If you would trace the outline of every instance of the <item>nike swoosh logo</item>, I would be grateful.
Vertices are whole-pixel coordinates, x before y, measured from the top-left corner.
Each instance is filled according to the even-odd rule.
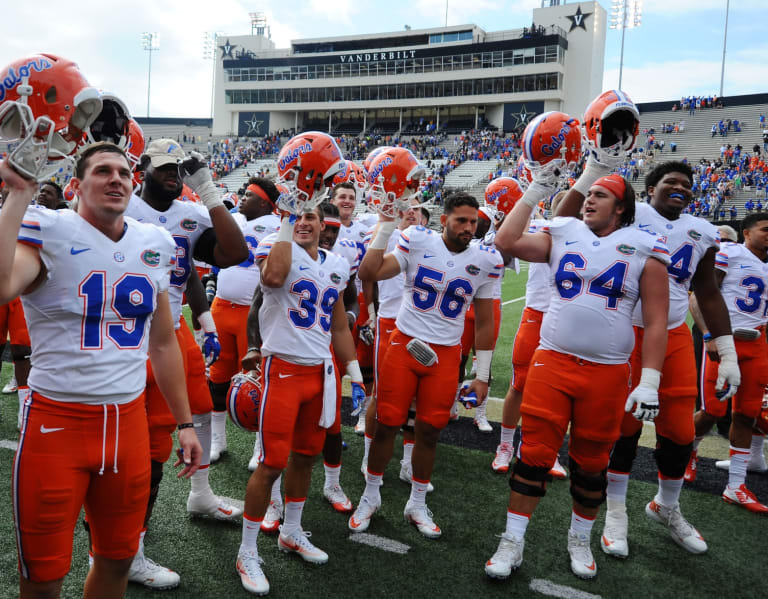
[[[612,544],[603,534],[602,538],[603,542],[604,543],[606,547],[610,547]]]
[[[587,566],[588,569],[594,571],[596,569],[596,565],[594,561],[593,562],[590,566]]]
[[[301,271],[309,269],[309,267],[307,266],[299,266],[299,270]]]
[[[400,343],[398,342],[391,342],[390,345],[400,345]]]
[[[750,268],[750,265],[740,265],[740,267],[741,269]]]
[[[64,428],[48,428],[43,425],[41,425],[40,430],[41,433],[45,434],[64,430]]]
[[[423,257],[426,259],[432,258],[436,256],[434,255],[425,253]]]
[[[641,224],[637,226],[639,227],[637,228],[644,229],[648,229],[650,226],[650,224]]]
[[[218,508],[218,511],[228,516],[232,515],[233,511],[232,509],[228,509]]]
[[[278,377],[282,379],[283,378],[287,378],[293,376],[292,374],[288,374],[278,373]]]
[[[536,323],[539,321],[533,320],[528,319],[524,322],[529,323]]]
[[[566,246],[571,245],[578,242],[579,241],[566,241],[565,244]]]
[[[390,330],[385,329],[385,333],[387,334],[391,334],[391,331],[392,333],[394,329],[388,329]]]
[[[70,250],[71,255],[76,255],[90,250],[92,248],[88,248],[76,249],[72,246]]]
[[[534,367],[540,366],[545,364],[544,363],[534,362]]]

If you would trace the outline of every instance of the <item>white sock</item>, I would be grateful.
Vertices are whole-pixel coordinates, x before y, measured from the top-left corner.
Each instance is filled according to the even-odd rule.
[[[210,469],[207,464],[206,466],[202,466],[194,473],[190,479],[191,481],[191,493],[213,493],[210,487],[209,478]]]
[[[212,432],[213,436],[220,437],[226,437],[226,424],[227,412],[225,411],[219,412],[214,410],[211,415],[212,428]]]
[[[693,447],[693,451],[697,451],[698,448],[700,444],[704,437],[705,436],[697,436],[694,438]]]
[[[368,459],[370,448],[373,438],[366,433],[364,436],[364,451],[363,462],[366,463]]]
[[[324,462],[325,477],[325,481],[324,486],[329,487],[339,483],[341,464],[334,466],[329,465],[328,463]]]
[[[135,557],[139,558],[143,557],[144,553],[144,540],[147,529],[145,528],[140,532],[139,539],[139,543],[137,552]]]
[[[281,530],[281,535],[288,536],[301,530],[301,519],[306,497],[300,498],[294,498],[286,497],[284,520]]]
[[[751,450],[750,463],[763,466],[765,463],[765,459],[763,449],[765,439],[765,435],[754,435],[753,433],[751,444]]]
[[[530,515],[515,512],[507,510],[507,517],[505,534],[512,535],[518,538],[523,538],[530,520]]]
[[[746,448],[741,448],[730,446],[730,462],[728,486],[735,489],[744,484],[747,471],[747,465],[750,455],[750,450]]]
[[[377,505],[381,503],[380,488],[382,484],[383,474],[375,474],[368,470],[366,476],[366,485],[364,490],[363,497],[367,498],[370,503]]]
[[[516,428],[515,426],[509,427],[502,425],[501,430],[501,434],[500,443],[508,443],[509,445],[513,445]]]
[[[572,515],[570,529],[574,532],[580,534],[586,534],[588,537],[591,533],[592,528],[596,518],[591,518],[578,514],[573,510]]]
[[[367,395],[364,399],[363,405],[361,410],[359,413],[359,421],[364,423],[366,416],[367,410],[372,398],[372,395]]]
[[[195,493],[211,492],[209,482],[209,473],[211,438],[211,412],[204,414],[194,414],[192,418],[195,425],[195,431],[203,450],[201,458],[200,467],[191,477],[191,491]]]
[[[240,543],[239,553],[248,552],[258,553],[257,541],[258,535],[263,518],[256,519],[252,519],[243,513],[241,545]]]
[[[426,505],[426,497],[429,481],[423,481],[412,478],[412,486],[410,496],[408,502],[411,506],[416,507]]]
[[[608,500],[612,500],[615,505],[625,505],[628,486],[629,473],[624,473],[608,470],[607,473],[607,481],[608,481],[606,493]]]
[[[407,441],[403,440],[403,462],[410,464],[412,459],[412,454],[414,446],[414,441]]]
[[[281,484],[282,474],[280,474],[275,481],[272,486],[271,491],[271,500],[281,505],[282,505]]]
[[[487,401],[485,402],[475,408],[475,418],[485,418],[486,416]]]
[[[658,504],[671,508],[678,504],[679,498],[683,483],[683,478],[675,479],[658,477],[659,489],[653,500]]]

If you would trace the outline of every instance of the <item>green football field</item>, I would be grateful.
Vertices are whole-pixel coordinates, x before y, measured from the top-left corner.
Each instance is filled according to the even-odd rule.
[[[723,592],[736,597],[766,597],[764,578],[768,520],[723,503],[718,495],[727,475],[714,469],[709,459],[697,483],[683,490],[683,511],[710,544],[707,555],[691,556],[672,542],[665,530],[645,517],[643,507],[656,491],[649,448],[642,447],[635,469],[639,478],[629,484],[630,558],[624,561],[606,557],[598,547],[603,515],[595,526],[592,547],[598,567],[597,579],[585,582],[571,575],[566,547],[571,502],[567,482],[553,482],[528,528],[524,563],[519,572],[503,583],[487,579],[482,566],[495,550],[504,527],[508,490],[507,477],[494,474],[489,467],[498,434],[480,436],[465,417],[450,426],[438,448],[434,480],[435,490],[427,501],[444,535],[435,542],[423,538],[401,518],[409,487],[398,480],[400,447],[385,474],[382,510],[375,516],[369,529],[371,546],[355,542],[347,527],[347,517],[334,512],[322,497],[323,471],[319,462],[302,520],[305,529],[313,532],[312,541],[331,555],[326,566],[307,565],[295,556],[279,553],[275,538],[260,534],[259,545],[274,597],[397,597],[402,596],[469,597],[550,596],[583,599],[599,597],[701,597]],[[183,583],[175,591],[153,592],[130,584],[127,597],[224,598],[249,596],[242,588],[234,567],[241,525],[189,519],[184,508],[190,482],[177,479],[168,465],[146,542],[146,555],[179,572]],[[16,555],[10,491],[13,451],[8,448],[16,438],[16,394],[4,396],[0,408],[0,482],[6,501],[0,504],[0,599],[17,596]],[[508,273],[504,287],[504,317],[501,335],[493,365],[492,397],[504,397],[509,377],[512,341],[524,302],[514,300],[524,295],[525,270],[518,278]],[[242,500],[249,473],[246,468],[254,438],[228,424],[229,450],[211,470],[211,484],[218,494]],[[348,425],[343,430],[348,449],[343,453],[342,485],[355,504],[365,485],[359,469],[363,444]],[[87,568],[86,536],[80,525],[76,526],[72,570],[65,583],[63,597],[80,597]],[[702,445],[702,453],[722,458],[728,443],[711,436]],[[748,480],[763,500],[768,500],[767,476],[749,475]],[[387,540],[398,542],[399,553],[381,549]],[[488,413],[500,419],[500,402],[492,402]],[[11,376],[10,364],[3,364],[1,384]],[[653,429],[643,435],[647,446]]]

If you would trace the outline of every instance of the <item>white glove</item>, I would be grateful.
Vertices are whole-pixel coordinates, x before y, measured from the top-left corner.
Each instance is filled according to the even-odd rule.
[[[594,154],[590,154],[587,160],[582,174],[573,186],[573,189],[586,197],[587,192],[592,185],[600,178],[610,174],[615,165],[611,164],[605,164],[598,161]]]
[[[182,161],[181,168],[184,175],[184,182],[197,193],[203,203],[209,211],[218,206],[223,206],[223,202],[220,198],[218,190],[214,184],[211,177],[210,171],[203,156],[199,152],[192,151],[189,157]]]
[[[537,206],[539,202],[554,194],[556,190],[556,179],[552,178],[545,178],[540,180],[535,180],[529,184],[521,199],[522,203],[523,202],[533,209]]]
[[[714,339],[720,359],[718,370],[718,374],[715,386],[716,395],[720,401],[725,401],[736,393],[741,380],[740,370],[738,364],[738,360],[732,335],[724,335]]]
[[[658,390],[661,373],[657,370],[649,368],[643,368],[640,382],[636,388],[630,393],[625,404],[625,412],[632,412],[633,417],[637,419],[652,422],[658,414],[660,406],[659,407]]]

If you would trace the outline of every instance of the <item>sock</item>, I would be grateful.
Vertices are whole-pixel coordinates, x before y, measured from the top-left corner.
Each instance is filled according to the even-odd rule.
[[[764,435],[757,435],[753,434],[751,444],[751,454],[749,462],[756,465],[763,466],[765,463],[765,459],[763,449],[765,439]]]
[[[379,473],[373,473],[368,468],[366,476],[366,486],[363,495],[368,501],[374,505],[377,505],[381,503],[380,490],[382,483],[383,474]]]
[[[27,400],[31,398],[31,391],[28,386],[19,386],[17,389],[19,405],[17,424],[17,426],[20,430],[22,427],[22,419],[23,415],[24,405]]]
[[[253,456],[257,456],[259,459],[258,461],[260,461],[261,450],[260,445],[260,437],[259,433],[256,433],[255,436],[254,448],[253,452]]]
[[[501,434],[500,443],[508,443],[509,445],[513,445],[516,426],[508,427],[502,424],[501,430]]]
[[[282,474],[280,474],[275,481],[272,486],[271,493],[271,500],[281,505],[282,505],[281,484]]]
[[[370,448],[373,439],[367,432],[364,436],[364,451],[363,462],[367,462]]]
[[[368,407],[372,399],[372,395],[366,395],[363,403],[361,411],[359,413],[359,421],[364,422]]]
[[[258,552],[257,543],[258,535],[263,518],[258,518],[250,517],[246,514],[243,514],[243,521],[241,542],[239,552]]]
[[[284,520],[281,530],[281,534],[284,536],[288,536],[298,531],[301,531],[301,519],[306,497],[298,498],[286,497]]]
[[[211,415],[212,429],[212,433],[214,437],[221,437],[226,435],[226,425],[227,411],[213,411]]]
[[[403,462],[407,463],[411,463],[413,449],[414,447],[414,441],[409,441],[403,440]]]
[[[210,450],[211,446],[211,412],[203,414],[194,414],[192,418],[195,426],[195,431],[203,450],[201,458],[200,467],[191,478],[191,492],[196,493],[207,492],[211,492],[208,477],[209,479]]]
[[[512,535],[518,538],[523,538],[530,520],[530,514],[524,514],[508,510],[505,534]]]
[[[577,511],[578,508],[574,507],[571,520],[570,530],[578,534],[583,534],[589,536],[591,533],[592,528],[595,521],[595,517],[589,517]]]
[[[475,418],[485,418],[486,414],[487,402],[483,402],[483,404],[482,404],[475,409]]]
[[[341,467],[341,464],[333,466],[324,461],[325,478],[325,482],[324,486],[329,487],[334,485],[339,484],[339,480]]]
[[[144,540],[147,529],[145,528],[141,530],[139,537],[139,542],[138,549],[136,555],[136,557],[143,557],[144,553]]]
[[[683,483],[683,478],[674,479],[665,477],[660,473],[658,475],[659,488],[654,500],[657,504],[672,508],[679,503],[679,498]]]
[[[704,437],[705,436],[697,436],[694,438],[693,447],[693,451],[697,451],[698,448],[700,444]]]
[[[426,497],[429,481],[422,481],[412,477],[412,486],[410,496],[408,502],[412,507],[417,507],[426,505]]]
[[[739,448],[730,445],[730,462],[728,486],[734,489],[744,484],[747,470],[747,464],[750,454],[750,450],[746,448]]]
[[[607,473],[607,481],[608,481],[606,493],[608,501],[612,500],[614,504],[624,506],[626,502],[627,489],[628,487],[629,473],[625,473],[608,470]],[[611,509],[609,505],[608,509]]]
[[[209,492],[212,493],[209,482],[209,474],[210,470],[208,465],[200,467],[191,477],[191,493],[205,493]]]

